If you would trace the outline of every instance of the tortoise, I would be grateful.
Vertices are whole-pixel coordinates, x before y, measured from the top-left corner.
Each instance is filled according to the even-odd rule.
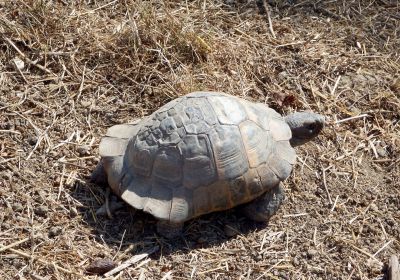
[[[112,126],[101,140],[99,148],[101,159],[93,175],[93,179],[106,178],[113,192],[134,208],[143,210],[158,219],[157,230],[160,235],[170,238],[180,235],[184,222],[191,219],[210,212],[226,210],[241,205],[244,215],[255,221],[267,221],[278,209],[284,199],[284,192],[281,182],[289,176],[296,160],[294,147],[305,143],[317,136],[324,126],[324,117],[318,114],[309,112],[296,112],[284,117],[264,104],[252,102],[219,92],[194,92],[169,102],[150,115],[132,123]]]

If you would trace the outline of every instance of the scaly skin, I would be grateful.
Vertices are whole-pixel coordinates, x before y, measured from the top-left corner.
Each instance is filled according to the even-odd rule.
[[[266,222],[277,212],[285,197],[284,190],[281,183],[279,185],[268,191],[258,198],[251,202],[245,205],[241,209],[245,216],[252,220],[259,222]]]
[[[102,161],[100,160],[96,167],[92,173],[91,178],[91,182],[92,182],[99,185],[108,185],[107,179],[107,175],[104,169]]]

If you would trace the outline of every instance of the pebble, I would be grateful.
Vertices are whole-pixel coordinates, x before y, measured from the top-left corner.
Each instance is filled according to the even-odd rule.
[[[393,83],[390,88],[396,93],[400,93],[400,78],[399,78],[397,79],[393,82]]]
[[[61,234],[62,232],[62,228],[57,226],[52,226],[54,227],[51,227],[48,234],[50,238],[53,237],[55,237]]]
[[[88,106],[89,108],[92,103],[92,101],[88,100],[83,100],[80,102],[82,106],[86,108],[87,108]]]
[[[6,171],[4,173],[3,171],[0,175],[0,178],[2,178],[6,180],[11,180],[13,173],[14,172]],[[0,170],[2,170],[1,167]]]
[[[374,203],[371,203],[370,205],[370,209],[375,212],[378,212],[379,210],[378,206]]]
[[[254,257],[255,260],[258,261],[262,261],[263,260],[263,256],[257,253]]]
[[[308,251],[307,249],[307,255],[310,259],[311,258],[317,254],[318,252],[317,251],[313,249],[309,249]]]
[[[16,212],[21,212],[23,211],[23,207],[21,203],[16,203],[12,205],[12,209]]]
[[[49,154],[53,157],[57,157],[58,154],[57,151],[52,150],[52,152],[51,150]]]
[[[26,67],[25,66],[24,60],[23,62],[20,58],[16,57],[12,60],[12,62],[13,66],[20,70],[22,70]]]
[[[289,278],[285,272],[282,271],[278,273],[279,280],[280,279],[284,279],[285,280],[289,279]]]
[[[110,259],[109,258],[105,258],[103,259],[97,259],[92,262],[86,269],[86,271],[90,273],[95,274],[101,275],[111,270],[116,267],[116,263]]]
[[[386,157],[388,155],[386,150],[385,149],[381,147],[377,147],[376,149],[377,153],[380,157]]]
[[[30,136],[29,138],[28,136],[27,142],[31,145],[33,146],[36,145],[36,144],[38,140],[39,139],[35,136]]]
[[[72,217],[76,217],[78,214],[78,212],[76,208],[75,207],[71,207],[69,210],[70,216]]]
[[[21,267],[25,266],[25,264],[24,260],[17,258],[13,260],[12,263],[15,268],[18,269],[23,268]]]
[[[40,205],[40,206],[34,209],[35,214],[43,217],[47,216],[48,208],[46,206],[42,205]]]
[[[80,156],[85,156],[90,154],[90,146],[84,145],[80,146],[79,145],[76,149],[76,150]]]

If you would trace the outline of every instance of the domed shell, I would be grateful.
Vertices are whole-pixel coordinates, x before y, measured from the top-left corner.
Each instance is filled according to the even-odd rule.
[[[195,92],[171,101],[149,116],[134,124],[118,125],[110,128],[100,144],[100,152],[111,188],[133,207],[144,210],[159,219],[177,222],[182,222],[206,213],[228,209],[253,200],[289,176],[296,158],[294,149],[290,145],[291,131],[279,113],[263,104],[255,103],[221,93],[207,92]]]

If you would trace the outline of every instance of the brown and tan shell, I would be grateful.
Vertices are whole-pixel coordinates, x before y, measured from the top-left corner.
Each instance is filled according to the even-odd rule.
[[[210,212],[228,209],[252,200],[274,187],[289,176],[296,158],[295,151],[290,145],[291,131],[280,114],[263,104],[255,103],[221,93],[209,92],[195,92],[171,101],[149,116],[133,124],[118,125],[110,128],[100,144],[100,153],[110,186],[123,199],[132,206],[154,215],[157,219],[181,222]]]

